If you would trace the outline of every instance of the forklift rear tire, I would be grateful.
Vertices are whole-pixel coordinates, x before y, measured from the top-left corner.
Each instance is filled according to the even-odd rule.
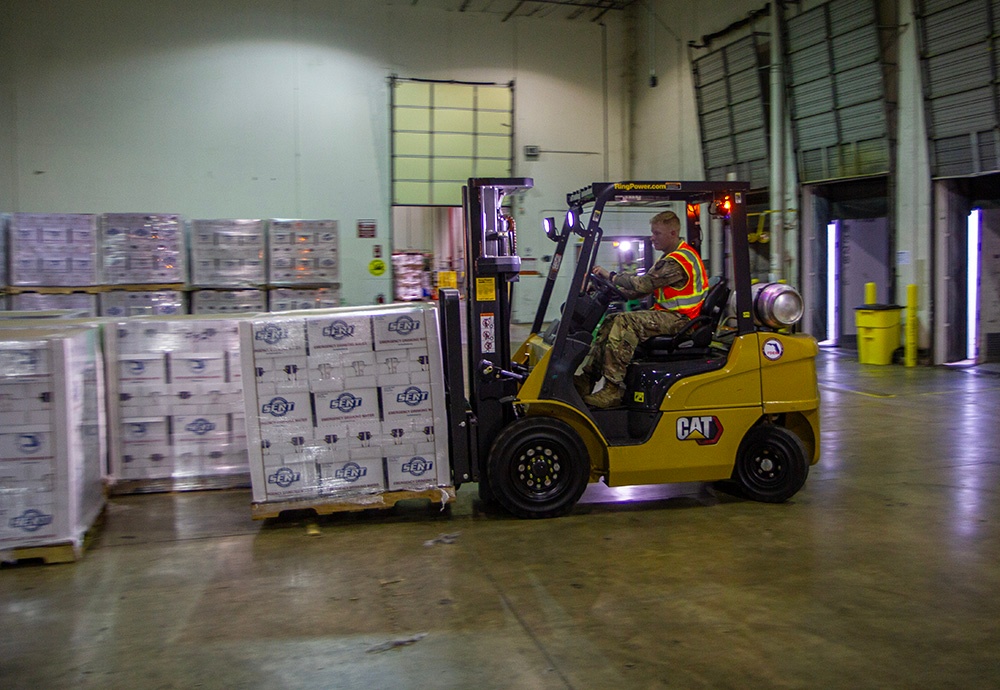
[[[741,443],[732,477],[737,481],[743,494],[753,500],[771,503],[785,502],[801,489],[808,475],[808,466],[805,449],[801,441],[794,433],[780,426],[762,425],[750,430]]]
[[[511,513],[521,518],[545,518],[561,516],[570,512],[589,484],[590,462],[586,447],[576,432],[564,421],[543,417],[528,417],[517,420],[501,431],[491,450],[488,464],[489,484],[498,502]]]

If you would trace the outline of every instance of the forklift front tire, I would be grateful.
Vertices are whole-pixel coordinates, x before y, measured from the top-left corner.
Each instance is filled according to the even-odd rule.
[[[491,450],[488,464],[489,484],[498,502],[511,513],[521,518],[545,518],[561,516],[570,512],[585,490],[589,481],[590,463],[586,446],[572,427],[560,420],[543,417],[527,417],[515,421],[501,431]]]
[[[808,465],[805,449],[800,439],[788,429],[772,425],[761,425],[750,430],[741,443],[732,477],[739,485],[741,492],[748,498],[761,502],[778,503],[786,501],[801,489],[808,475]]]

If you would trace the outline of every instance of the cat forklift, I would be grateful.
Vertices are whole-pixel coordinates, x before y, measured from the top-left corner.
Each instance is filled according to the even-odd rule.
[[[473,178],[463,189],[466,224],[466,319],[463,327],[461,294],[448,288],[438,292],[448,409],[448,434],[455,486],[478,481],[480,499],[524,518],[556,517],[569,513],[590,482],[603,481],[608,487],[686,482],[715,482],[750,499],[774,503],[788,500],[803,486],[810,466],[819,460],[819,399],[815,366],[818,344],[811,336],[792,332],[803,310],[800,294],[784,283],[751,285],[746,210],[748,184],[736,182],[599,182],[567,194],[568,211],[560,229],[548,218],[545,230],[555,249],[529,337],[516,351],[511,348],[512,289],[520,271],[513,218],[504,208],[504,199],[533,187],[530,178]],[[650,217],[670,204],[696,209],[704,204],[723,221],[730,258],[725,276],[714,277],[699,314],[677,335],[655,337],[639,345],[627,371],[622,406],[608,409],[589,409],[572,383],[587,354],[595,332],[609,306],[624,299],[612,283],[591,273],[603,238],[601,217],[621,205],[650,207]],[[560,317],[545,329],[545,317],[568,251],[580,251]],[[688,243],[700,245],[700,212],[686,215]]]

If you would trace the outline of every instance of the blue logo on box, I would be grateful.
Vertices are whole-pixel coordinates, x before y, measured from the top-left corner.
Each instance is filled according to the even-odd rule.
[[[399,317],[388,325],[388,330],[404,336],[408,335],[419,329],[420,325],[419,321],[417,321],[406,315],[404,315]]]
[[[354,325],[341,320],[335,320],[322,329],[322,335],[337,340],[341,340],[347,338],[353,337],[355,329]]]
[[[264,404],[261,409],[262,414],[269,414],[275,417],[281,417],[294,410],[295,404],[281,397],[275,397],[269,402]]]
[[[281,467],[273,474],[268,476],[268,483],[277,485],[282,488],[287,488],[301,479],[301,474],[287,467]]]
[[[255,336],[255,340],[263,341],[270,345],[274,345],[278,343],[289,336],[288,332],[278,324],[274,323],[266,323],[256,330]]]
[[[429,396],[429,392],[423,390],[415,386],[411,386],[397,396],[397,402],[404,403],[409,406],[414,407],[427,400]]]
[[[144,373],[146,367],[144,362],[140,360],[130,360],[128,363],[128,369],[131,374],[140,374]]]
[[[28,509],[21,515],[10,520],[10,527],[16,529],[20,529],[27,532],[35,532],[53,522],[53,516],[34,509]]]
[[[348,462],[341,468],[335,471],[335,478],[344,480],[352,483],[357,481],[366,475],[368,469],[353,462]]]
[[[402,472],[418,477],[428,472],[433,470],[433,461],[418,456],[404,463],[401,467]]]
[[[330,409],[335,409],[343,413],[349,413],[361,405],[363,401],[361,397],[358,397],[349,392],[343,392],[334,399],[330,401],[329,405]]]
[[[189,360],[190,364],[189,363],[190,368],[193,373],[201,373],[205,371],[207,367],[206,360],[199,359],[195,360]]]
[[[17,445],[20,452],[27,455],[32,455],[38,452],[42,446],[40,438],[34,434],[22,434],[18,436]]]
[[[199,418],[184,426],[186,430],[200,436],[208,433],[216,429],[216,425],[208,420],[203,418]]]

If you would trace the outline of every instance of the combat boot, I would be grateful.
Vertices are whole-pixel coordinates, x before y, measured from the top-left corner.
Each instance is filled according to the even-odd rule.
[[[590,394],[592,387],[592,383],[590,378],[586,373],[575,375],[573,379],[574,385],[577,391],[582,398]]]
[[[584,402],[589,406],[603,409],[620,406],[624,393],[624,389],[617,385],[606,381],[605,386],[598,392],[584,397]]]

